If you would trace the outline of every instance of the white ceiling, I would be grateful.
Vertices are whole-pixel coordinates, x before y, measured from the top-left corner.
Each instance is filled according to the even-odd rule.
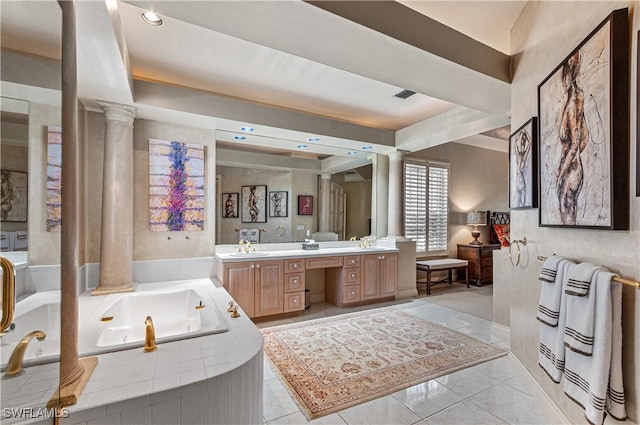
[[[80,96],[90,107],[96,99],[138,104],[139,116],[234,131],[243,123],[242,117],[221,119],[190,110],[140,103],[131,85],[132,78],[196,89],[205,93],[325,118],[362,127],[398,131],[395,142],[396,148],[414,151],[438,144],[463,139],[467,144],[470,136],[508,124],[509,102],[509,84],[459,65],[300,1],[143,1],[78,1],[78,61]],[[402,1],[406,5],[498,50],[508,53],[509,31],[526,2],[519,1],[454,1],[438,2]],[[59,58],[60,12],[56,1],[1,2],[2,47],[50,58]],[[292,140],[297,143],[306,139],[313,129],[303,132],[258,122],[260,136]],[[336,156],[361,147],[369,140],[327,134],[322,143],[337,148]],[[166,22],[160,27],[148,26],[139,17],[144,8],[158,11]],[[404,88],[415,90],[417,94],[404,101],[392,96]],[[483,147],[505,150],[507,145],[493,142]],[[384,152],[391,147],[374,145],[373,152]]]

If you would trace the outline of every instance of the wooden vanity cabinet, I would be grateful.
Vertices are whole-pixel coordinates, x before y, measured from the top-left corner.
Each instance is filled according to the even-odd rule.
[[[343,267],[327,269],[325,273],[326,278],[325,287],[325,293],[327,301],[338,306],[342,306],[387,298],[394,297],[396,292],[398,267],[398,254],[370,254],[354,256],[344,256]]]
[[[284,261],[284,313],[304,310],[305,306],[305,263],[304,259],[289,259]]]
[[[223,286],[245,313],[250,317],[254,316],[255,289],[254,288],[254,262],[233,262],[223,264],[222,280]]]
[[[256,261],[254,270],[255,306],[254,317],[260,317],[284,312],[284,284],[283,261]]]
[[[223,264],[223,286],[247,315],[251,317],[257,317],[275,314],[283,313],[285,301],[284,296],[284,284],[283,261],[270,261],[231,262]]]
[[[398,254],[386,254],[370,254],[361,256],[361,296],[362,300],[370,300],[395,296],[397,285],[398,263]]]

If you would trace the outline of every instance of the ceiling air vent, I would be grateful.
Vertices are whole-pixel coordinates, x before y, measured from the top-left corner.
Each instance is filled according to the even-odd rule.
[[[403,99],[406,99],[415,94],[417,92],[406,89],[403,90],[393,96]]]

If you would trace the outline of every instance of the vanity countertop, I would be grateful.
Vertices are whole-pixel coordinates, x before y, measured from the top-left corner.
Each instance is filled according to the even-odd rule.
[[[223,262],[235,262],[261,260],[273,260],[303,258],[328,256],[359,255],[373,254],[385,252],[388,253],[399,252],[398,248],[390,248],[375,246],[370,248],[348,247],[335,247],[321,248],[317,250],[311,250],[293,249],[268,251],[257,248],[257,252],[245,253],[238,253],[234,252],[220,253],[215,253],[215,258]]]

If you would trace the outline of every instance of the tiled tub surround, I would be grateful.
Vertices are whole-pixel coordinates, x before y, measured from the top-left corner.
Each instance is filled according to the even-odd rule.
[[[262,423],[263,343],[262,334],[241,310],[240,317],[232,320],[226,313],[221,315],[228,328],[227,332],[160,344],[156,352],[146,353],[140,348],[97,355],[98,364],[77,404],[69,408],[70,416],[62,420],[68,425],[108,423],[121,424],[185,424],[189,423],[208,424],[228,423],[257,424]],[[58,363],[28,367],[23,375],[1,382],[2,407],[44,407],[53,393],[50,382],[57,374]],[[219,312],[225,312],[231,298],[224,289],[213,287],[214,301]],[[52,420],[3,418],[2,424],[23,423],[50,424]]]
[[[78,298],[79,332],[78,350],[81,357],[110,351],[114,351],[143,346],[145,337],[145,318],[150,315],[154,321],[156,342],[162,342],[214,333],[226,332],[228,328],[213,301],[217,290],[210,279],[195,280],[139,285],[136,292],[96,296],[87,291]],[[42,330],[47,336],[44,341],[34,341],[28,346],[24,356],[24,366],[57,360],[60,347],[60,291],[48,291],[35,293],[18,302],[16,306],[15,329],[3,337],[0,349],[3,369],[14,348],[23,336],[34,330]],[[102,318],[111,318],[108,322]]]

